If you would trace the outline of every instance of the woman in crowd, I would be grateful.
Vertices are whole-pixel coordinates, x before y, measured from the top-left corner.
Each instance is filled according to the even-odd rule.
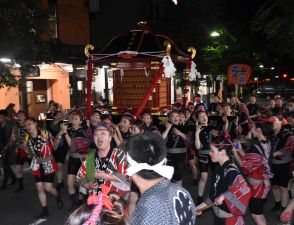
[[[143,111],[141,118],[143,122],[144,120],[144,122],[146,126],[145,131],[149,131],[159,135],[161,135],[158,129],[153,123],[152,119],[152,115],[149,112],[145,111],[144,113]]]
[[[76,176],[82,163],[85,159],[88,152],[89,146],[89,138],[85,129],[81,125],[83,121],[83,114],[77,110],[70,114],[69,119],[71,123],[71,127],[72,128],[68,129],[68,123],[61,123],[60,126],[61,129],[57,136],[56,143],[58,146],[63,138],[69,146],[69,155],[67,175],[67,182],[68,192],[72,204],[71,207],[73,209],[78,206],[75,184],[76,180]]]
[[[59,193],[60,189],[64,187],[63,178],[63,165],[64,165],[68,150],[68,146],[64,138],[62,138],[57,146],[55,146],[55,149],[53,153],[59,169],[57,173],[56,172],[57,178],[57,184],[56,188]],[[60,111],[55,111],[53,115],[53,122],[49,125],[49,129],[48,130],[55,139],[60,131],[60,124],[65,121],[61,121],[64,119],[64,114]]]
[[[201,215],[202,211],[205,207],[215,205],[213,206],[214,216],[214,225],[245,225],[244,217],[246,210],[251,194],[250,188],[243,177],[235,164],[231,161],[230,157],[232,149],[231,142],[223,137],[218,137],[212,141],[210,153],[211,159],[213,162],[218,163],[212,175],[212,180],[210,188],[209,196],[206,201],[197,206],[196,211],[197,215]]]
[[[254,221],[257,225],[267,225],[265,217],[263,213],[263,205],[266,198],[270,190],[270,180],[273,176],[270,170],[269,161],[270,154],[271,150],[271,146],[269,138],[272,134],[273,130],[273,124],[270,122],[262,120],[254,126],[250,132],[253,136],[253,137],[257,139],[256,143],[245,153],[242,149],[238,142],[233,148],[233,152],[234,156],[247,178],[248,183],[252,193],[249,204],[249,209],[251,214]]]
[[[186,135],[188,139],[187,144],[187,162],[191,170],[192,175],[193,179],[193,183],[195,186],[198,182],[197,177],[197,168],[196,163],[197,165],[198,161],[196,158],[195,139],[195,134],[194,136],[195,130],[195,124],[194,120],[191,115],[191,113],[189,109],[183,109],[183,110],[185,113],[186,117],[184,126],[187,128],[188,132]]]
[[[212,115],[216,116],[222,116],[223,114],[223,107],[222,103],[218,103],[216,106],[216,110],[215,114]]]
[[[222,119],[223,119],[218,127],[220,131],[222,129],[223,132],[229,134],[231,139],[236,139],[238,135],[238,119],[236,116],[232,116],[232,113],[231,106],[227,104],[224,104],[223,107],[223,115]]]
[[[196,119],[195,141],[195,146],[199,161],[200,175],[200,179],[198,187],[198,195],[197,204],[199,204],[203,202],[203,194],[205,190],[206,182],[207,184],[209,166],[211,165],[210,157],[209,155],[210,149],[210,145],[213,135],[217,135],[216,134],[208,125],[208,118],[206,113],[204,112],[198,112],[196,115],[197,121]]]
[[[162,136],[165,141],[166,141],[167,153],[168,164],[174,167],[175,168],[175,172],[173,176],[173,181],[181,185],[182,183],[182,178],[185,168],[185,164],[187,149],[187,143],[188,139],[185,134],[185,131],[183,126],[179,126],[179,113],[176,111],[171,111],[168,116],[168,122],[166,125],[166,129],[163,133]],[[183,132],[179,131],[180,128]]]
[[[146,130],[147,130],[147,127],[144,121],[140,120],[136,120],[134,121],[133,121],[131,129],[131,134],[134,135],[142,133]]]
[[[133,119],[132,115],[128,113],[124,113],[121,118],[119,125],[119,129],[121,133],[122,139],[123,137],[123,142],[125,142],[130,138],[131,134],[130,130],[132,126],[132,123]]]
[[[87,133],[91,138],[92,140],[94,130],[96,125],[98,125],[101,121],[101,117],[102,115],[100,111],[99,110],[96,110],[92,111],[92,112],[90,116],[90,120],[88,124],[87,124],[88,126]]]
[[[18,183],[18,187],[15,191],[15,192],[19,192],[23,190],[24,189],[23,182],[23,166],[26,161],[30,166],[31,162],[31,157],[29,154],[24,138],[27,132],[25,126],[26,115],[23,111],[19,111],[17,114],[17,126],[13,128],[12,136],[12,140],[16,142],[16,164],[15,171]]]
[[[283,118],[279,118],[274,115],[271,119],[273,123],[274,136],[271,138],[272,144],[273,157],[272,164],[272,168],[274,175],[272,179],[272,189],[275,202],[275,207],[271,210],[280,210],[280,209],[284,210],[286,207],[289,199],[288,188],[288,183],[291,177],[290,168],[290,164],[293,159],[293,153],[289,149],[293,149],[293,131],[290,129],[284,129],[287,127],[282,127]]]
[[[250,121],[249,112],[245,103],[240,102],[238,111],[236,115],[237,116],[238,124],[238,134],[243,135],[247,135],[248,133],[248,124]]]
[[[230,107],[232,111],[232,114],[235,115],[236,115],[239,109],[239,105],[240,103],[239,99],[235,96],[232,96],[230,99]]]
[[[25,122],[26,128],[28,133],[25,137],[26,144],[29,151],[32,157],[32,163],[31,165],[32,173],[35,178],[36,186],[38,194],[39,199],[42,207],[41,211],[37,218],[43,217],[49,214],[47,206],[47,202],[46,195],[45,191],[53,195],[56,199],[58,208],[62,208],[63,204],[61,199],[57,191],[53,186],[54,174],[57,172],[58,168],[57,164],[53,156],[53,140],[51,136],[47,131],[38,129],[37,125],[37,121],[32,117],[28,117]]]

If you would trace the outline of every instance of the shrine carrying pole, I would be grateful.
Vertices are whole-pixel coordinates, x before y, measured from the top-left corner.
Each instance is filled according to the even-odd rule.
[[[91,110],[92,92],[92,86],[93,68],[93,58],[91,54],[89,53],[89,49],[92,50],[94,50],[94,46],[89,44],[85,46],[84,52],[87,57],[88,57],[87,64],[87,88],[86,105],[86,118],[89,119],[90,119]]]

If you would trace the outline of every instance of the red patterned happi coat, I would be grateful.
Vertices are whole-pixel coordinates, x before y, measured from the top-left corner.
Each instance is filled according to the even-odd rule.
[[[32,160],[31,167],[33,176],[45,176],[54,173],[58,171],[58,167],[56,162],[53,156],[53,139],[51,135],[47,132],[43,130],[39,130],[36,138],[34,138],[28,134],[25,136],[25,140],[27,144],[29,151],[32,156]]]
[[[121,150],[115,147],[112,151],[109,162],[108,163],[105,172],[110,175],[114,173],[119,173],[123,176],[128,179],[126,173],[127,165],[125,161],[125,157],[126,157],[125,153]],[[87,170],[87,163],[94,163],[94,168],[95,168],[93,172],[98,171],[99,165],[96,165],[100,162],[97,159],[97,153],[97,149],[87,155],[87,159],[83,161],[82,165],[79,170],[77,176],[77,180],[79,181],[83,180],[88,181],[92,179],[88,177]],[[110,187],[110,192],[118,192],[122,197],[126,192],[126,190],[122,189],[112,181],[108,180],[102,182],[109,187]],[[91,154],[93,154],[94,157],[91,157]]]
[[[225,196],[223,204],[214,207],[215,217],[215,224],[222,225],[245,225],[245,222],[243,218],[246,212],[247,207],[251,196],[250,188],[238,169],[235,164],[234,164],[229,160],[222,165],[219,165],[216,167],[212,176],[212,180],[209,197],[205,202],[209,204],[213,203],[215,199],[221,195]],[[221,217],[216,214],[217,211],[222,211],[227,214],[226,218]]]
[[[270,170],[270,165],[269,167],[268,161],[270,154],[271,147],[269,142],[258,142],[252,146],[246,154],[246,155],[241,158],[243,164],[242,171],[247,175],[248,179],[247,179],[252,193],[251,197],[254,198],[265,199],[268,194],[270,190],[270,180],[273,176]]]

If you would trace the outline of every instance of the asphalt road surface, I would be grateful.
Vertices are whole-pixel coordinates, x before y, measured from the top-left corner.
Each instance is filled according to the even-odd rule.
[[[58,210],[54,197],[48,195],[48,206],[50,214],[43,219],[37,220],[33,220],[33,217],[40,212],[40,206],[34,184],[34,180],[29,170],[26,169],[24,183],[25,189],[19,193],[13,193],[17,186],[10,186],[4,190],[0,190],[0,225],[35,225],[39,224],[44,225],[63,225],[69,213],[69,209],[70,205],[69,198],[64,189],[61,192],[64,203],[64,209]],[[265,213],[267,219],[268,225],[276,225],[280,224],[278,220],[278,212],[270,213],[270,208],[274,205],[271,195],[266,204]],[[197,186],[193,186],[191,177],[188,171],[186,171],[184,179],[184,187],[189,190],[195,201],[196,197]],[[212,218],[212,211],[207,211],[198,219],[196,224],[213,225]],[[247,211],[246,220],[246,225],[254,225]]]

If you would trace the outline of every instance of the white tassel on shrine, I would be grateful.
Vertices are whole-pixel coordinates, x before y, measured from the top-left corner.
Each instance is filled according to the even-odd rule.
[[[120,75],[121,81],[122,83],[122,79],[124,75],[124,71],[121,67],[120,71]]]
[[[144,73],[146,77],[149,77],[149,73],[146,67],[144,67]]]
[[[196,68],[196,65],[192,60],[191,65],[190,72],[188,76],[189,77],[189,81],[195,81],[198,76],[199,79],[201,75],[200,72],[198,72]]]
[[[164,77],[169,78],[175,76],[176,69],[173,62],[172,61],[171,57],[169,56],[164,56],[164,58],[162,60],[163,65],[164,69]]]

